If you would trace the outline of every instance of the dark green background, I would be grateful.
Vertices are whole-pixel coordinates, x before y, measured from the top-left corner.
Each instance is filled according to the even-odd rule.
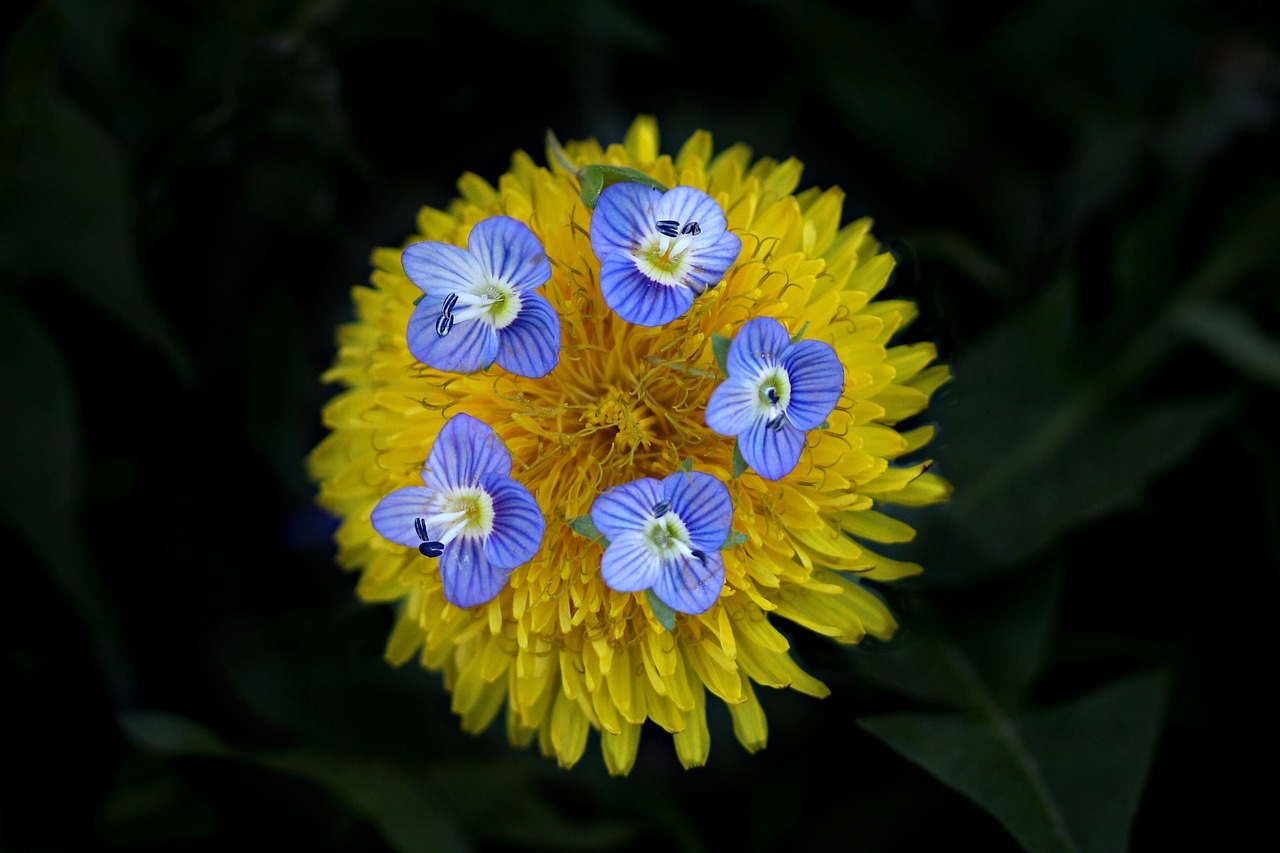
[[[5,6],[0,108],[0,425],[4,740],[0,846],[9,849],[223,849],[258,842],[337,850],[920,850],[958,843],[987,850],[1239,849],[1273,827],[1275,616],[1280,558],[1280,461],[1271,409],[1280,388],[1280,181],[1277,174],[1280,57],[1270,4],[1065,0],[981,5],[936,0],[852,7],[813,0],[697,3],[339,0],[63,0]],[[696,129],[807,165],[803,185],[842,186],[847,219],[867,215],[900,264],[887,295],[918,300],[923,315],[901,340],[933,340],[957,374],[923,418],[940,429],[929,454],[958,488],[951,505],[899,514],[921,530],[892,554],[925,562],[926,575],[882,590],[904,625],[895,643],[848,649],[790,630],[798,659],[833,688],[827,700],[765,690],[770,746],[751,757],[733,740],[724,708],[713,702],[710,765],[682,771],[665,734],[647,729],[631,776],[608,778],[594,742],[575,770],[506,745],[500,724],[479,738],[461,733],[437,674],[381,662],[391,609],[361,606],[332,560],[331,523],[314,505],[302,458],[323,435],[318,412],[333,390],[318,383],[373,247],[399,244],[421,204],[446,205],[464,169],[496,181],[517,147],[541,160],[543,133],[616,142],[637,112],[657,115],[667,153]]]

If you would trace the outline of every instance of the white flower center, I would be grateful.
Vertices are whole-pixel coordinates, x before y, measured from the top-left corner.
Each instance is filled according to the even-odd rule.
[[[493,531],[494,515],[492,498],[484,489],[477,487],[460,487],[438,494],[428,506],[434,511],[423,519],[427,529],[435,541],[446,544],[456,538],[485,538]]]
[[[669,560],[679,556],[695,556],[687,527],[677,514],[669,510],[660,517],[651,518],[646,522],[641,534],[647,549],[658,560]]]
[[[478,318],[492,326],[496,330],[500,330],[514,322],[518,315],[522,304],[521,294],[506,282],[499,280],[488,280],[469,292],[458,293],[455,305],[462,308],[453,312],[453,319],[456,324]]]
[[[778,365],[771,365],[761,370],[754,382],[756,390],[755,409],[755,416],[766,416],[770,423],[782,424],[779,418],[783,417],[791,396],[791,385],[789,377],[785,369]]]

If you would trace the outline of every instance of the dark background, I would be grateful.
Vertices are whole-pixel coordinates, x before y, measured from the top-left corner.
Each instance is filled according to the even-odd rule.
[[[5,716],[0,845],[8,849],[221,849],[257,842],[346,850],[930,849],[948,841],[990,850],[1236,849],[1273,827],[1275,617],[1280,559],[1280,460],[1270,409],[1280,388],[1280,184],[1276,169],[1280,57],[1269,3],[1115,0],[841,5],[813,0],[685,4],[493,0],[269,0],[242,2],[58,0],[5,6],[0,126],[0,386],[5,392],[0,530],[7,584],[0,600]],[[904,628],[890,645],[844,649],[794,630],[796,657],[833,689],[827,700],[766,691],[770,745],[749,757],[713,701],[710,765],[682,771],[665,734],[647,729],[631,776],[608,778],[594,743],[574,770],[506,744],[501,722],[478,738],[461,732],[437,673],[382,662],[391,608],[361,605],[332,559],[331,522],[315,505],[302,460],[323,434],[318,413],[334,389],[318,382],[374,247],[400,244],[421,205],[445,206],[466,169],[495,182],[518,147],[544,162],[543,134],[617,142],[638,112],[656,115],[668,154],[697,128],[766,156],[805,162],[803,186],[842,186],[847,220],[866,215],[900,264],[887,295],[917,300],[923,313],[901,341],[933,340],[956,374],[925,415],[940,431],[929,453],[958,489],[948,506],[901,513],[921,534],[893,555],[924,562],[926,575],[884,590]]]

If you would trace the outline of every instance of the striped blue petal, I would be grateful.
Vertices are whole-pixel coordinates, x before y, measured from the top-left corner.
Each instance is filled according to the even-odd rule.
[[[724,483],[712,476],[702,472],[682,471],[667,476],[662,482],[663,497],[670,501],[672,510],[686,526],[690,540],[695,547],[705,552],[718,551],[729,535],[733,510],[731,497]]]
[[[532,290],[546,283],[551,277],[551,266],[542,246],[528,225],[508,216],[492,216],[474,225],[468,240],[468,249],[489,277],[506,282],[519,291]]]
[[[416,549],[421,542],[414,525],[415,519],[427,515],[427,507],[433,495],[433,491],[429,488],[416,486],[397,489],[382,498],[371,513],[371,522],[374,529],[383,537],[390,541]]]
[[[521,297],[520,311],[515,320],[497,332],[496,362],[504,369],[512,373],[528,377],[541,377],[550,372],[558,363],[561,337],[560,332],[560,318],[547,299],[537,293],[525,292]]]
[[[434,441],[424,471],[424,481],[428,487],[443,492],[462,486],[478,486],[486,474],[510,475],[512,465],[512,458],[503,441],[488,425],[465,413],[458,413],[447,420]]]
[[[658,189],[631,182],[622,182],[606,187],[598,198],[591,217],[590,236],[593,251],[601,263],[614,252],[629,253],[636,249],[643,240],[656,234],[656,218],[653,212],[654,206],[663,195]]]
[[[661,579],[662,563],[651,553],[640,532],[631,532],[612,540],[606,549],[601,561],[601,578],[608,587],[619,592],[639,592],[653,587]]]
[[[418,307],[426,306],[427,310],[439,314],[443,300],[452,293],[469,291],[484,280],[484,272],[478,260],[469,252],[451,244],[431,241],[412,243],[402,251],[401,260],[405,273],[425,294]]]
[[[461,608],[467,608],[490,601],[500,592],[507,582],[511,570],[499,568],[491,564],[485,556],[483,540],[475,537],[460,537],[445,545],[443,552],[438,559],[444,596],[452,604]]]
[[[694,295],[688,288],[678,285],[669,285],[653,280],[639,270],[632,256],[626,253],[616,252],[605,257],[601,263],[600,282],[603,297],[610,308],[626,321],[637,325],[660,326],[684,314],[692,304]]]
[[[759,392],[755,385],[748,380],[731,376],[715,388],[707,405],[705,416],[707,425],[714,431],[722,435],[736,435],[745,430],[759,414]]]
[[[478,318],[453,324],[445,336],[441,336],[437,324],[441,314],[440,305],[428,296],[418,303],[410,318],[407,331],[407,341],[410,352],[421,363],[441,371],[468,373],[484,368],[494,361],[498,350],[498,338],[492,326]]]
[[[493,527],[484,544],[485,555],[492,566],[501,569],[511,569],[528,562],[539,549],[545,529],[545,522],[537,503],[526,487],[511,478],[498,474],[488,474],[481,479],[481,484],[492,500],[493,512]]]
[[[724,565],[721,552],[717,550],[705,553],[705,561],[694,557],[682,557],[664,562],[660,576],[652,588],[655,594],[671,608],[684,613],[695,614],[704,612],[716,602],[724,586]]]
[[[738,435],[738,445],[744,459],[751,468],[766,479],[777,480],[791,472],[797,464],[805,442],[805,433],[784,421],[779,430],[767,426],[768,418],[758,418],[745,432]]]
[[[790,344],[790,337],[780,322],[770,317],[758,317],[744,323],[731,343],[726,361],[729,376],[751,379],[764,367],[776,365]]]
[[[715,243],[708,244],[701,239],[688,250],[687,261],[689,265],[682,278],[685,284],[693,290],[695,294],[699,294],[723,280],[726,271],[736,260],[741,251],[742,241],[736,234],[725,231]]]
[[[652,478],[642,478],[608,489],[595,498],[590,511],[592,521],[596,528],[611,541],[638,530],[653,514],[653,509],[662,499],[662,487],[660,481]]]
[[[782,366],[786,370],[790,384],[790,395],[785,411],[787,419],[797,428],[804,430],[816,428],[828,417],[838,402],[843,388],[844,368],[833,348],[825,342],[807,339],[791,345],[782,357]]]

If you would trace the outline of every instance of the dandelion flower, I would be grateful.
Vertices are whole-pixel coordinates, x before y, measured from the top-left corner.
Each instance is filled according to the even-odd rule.
[[[420,210],[413,234],[400,246],[374,250],[371,284],[353,288],[354,318],[339,329],[336,358],[324,378],[340,388],[323,412],[328,432],[308,458],[321,503],[338,517],[337,560],[360,577],[355,591],[364,601],[395,603],[397,618],[385,654],[394,665],[414,660],[441,674],[464,730],[479,732],[502,716],[509,739],[572,767],[594,743],[611,774],[631,771],[641,737],[669,737],[679,762],[693,768],[709,759],[708,701],[726,703],[737,739],[749,752],[765,747],[769,730],[757,691],[788,687],[818,698],[829,691],[796,660],[784,632],[803,628],[844,644],[893,636],[897,623],[875,588],[922,569],[881,552],[877,544],[903,542],[915,532],[884,507],[945,501],[951,488],[919,455],[934,433],[917,419],[949,374],[929,342],[896,343],[917,313],[909,300],[881,298],[895,263],[871,235],[869,219],[842,222],[844,196],[837,188],[798,190],[802,168],[796,160],[755,159],[744,144],[715,152],[710,134],[697,131],[672,155],[660,151],[656,121],[641,116],[619,144],[548,142],[546,166],[520,151],[495,183],[464,173],[448,206]],[[523,301],[538,286],[559,322],[538,314],[540,326],[559,335],[557,362],[542,376],[480,346],[480,363],[417,358],[413,350],[465,332],[463,294],[475,294],[487,230],[501,216],[527,227],[550,269],[505,280]],[[476,467],[526,487],[546,525],[535,551],[522,563],[477,545],[485,525],[462,528],[430,558],[449,531],[476,478],[434,480],[439,449],[466,416],[492,430],[505,449],[491,471],[475,452]],[[757,381],[744,334],[773,329],[761,317],[793,333],[830,347],[843,371],[837,400],[820,421],[836,386],[808,384],[813,355],[791,360],[792,398],[778,391],[777,414],[735,404],[719,388]],[[736,449],[747,414],[753,424],[783,415],[788,448],[743,466]],[[445,570],[452,546],[490,560],[480,591],[462,598]],[[501,342],[506,315],[496,301],[468,322],[486,323]],[[661,298],[639,297],[639,275],[668,289]],[[452,293],[454,327],[441,339],[436,326]],[[725,228],[703,259],[703,239],[713,235],[714,206]],[[649,250],[668,254],[669,270],[644,265]],[[497,490],[491,536],[502,538]],[[418,251],[436,252],[439,262],[417,266]],[[600,208],[628,197],[631,213]],[[700,484],[681,499],[678,483]],[[416,519],[435,518],[420,534]]]

